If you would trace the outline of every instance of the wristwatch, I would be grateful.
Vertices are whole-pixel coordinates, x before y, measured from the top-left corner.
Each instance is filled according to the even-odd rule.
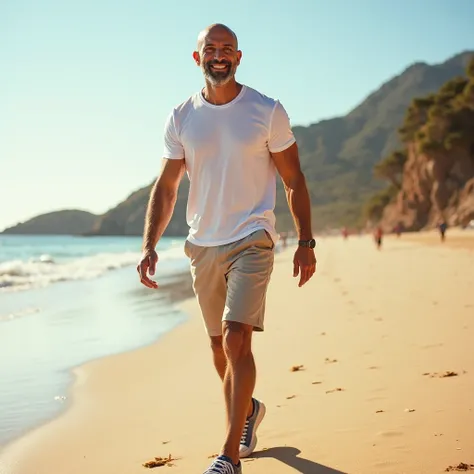
[[[308,240],[300,240],[299,239],[298,244],[300,247],[304,247],[314,249],[316,245],[316,243],[315,239],[312,239]]]

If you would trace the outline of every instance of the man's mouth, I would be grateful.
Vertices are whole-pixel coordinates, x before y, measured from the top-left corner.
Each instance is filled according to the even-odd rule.
[[[229,64],[225,63],[215,63],[210,65],[210,68],[215,71],[219,71],[221,72],[225,71],[229,68]]]

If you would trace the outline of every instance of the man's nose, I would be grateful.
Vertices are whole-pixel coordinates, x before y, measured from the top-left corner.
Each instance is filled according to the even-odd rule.
[[[222,60],[224,58],[224,54],[222,50],[220,48],[216,48],[215,53],[215,59],[218,60]]]

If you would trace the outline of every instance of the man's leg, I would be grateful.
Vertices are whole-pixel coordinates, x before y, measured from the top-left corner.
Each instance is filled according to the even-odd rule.
[[[214,364],[218,374],[223,383],[225,381],[226,371],[228,366],[226,353],[225,353],[223,345],[223,336],[211,336],[211,345],[213,356]],[[226,403],[226,407],[228,407],[230,403],[230,384],[224,384],[224,391]],[[253,410],[253,403],[251,399],[247,411],[247,417],[251,417]],[[229,412],[227,411],[228,419],[229,421]],[[252,358],[253,361],[253,355]]]
[[[224,391],[226,395],[226,406],[228,421],[227,433],[222,453],[232,459],[236,465],[239,460],[239,450],[242,434],[246,420],[249,415],[249,406],[251,406],[252,396],[255,387],[256,373],[255,364],[251,349],[251,343],[253,327],[242,323],[226,321],[223,324],[223,346],[227,363],[224,380]]]
[[[273,251],[274,243],[264,230],[256,232],[224,249],[228,263],[227,280],[227,293],[223,321],[223,348],[227,364],[224,382],[225,391],[229,394],[227,409],[229,425],[222,452],[237,462],[238,458],[248,456],[255,448],[257,442],[256,431],[265,413],[264,404],[251,398],[255,387],[256,371],[251,345],[253,331],[263,331],[266,292],[273,266],[274,255]]]

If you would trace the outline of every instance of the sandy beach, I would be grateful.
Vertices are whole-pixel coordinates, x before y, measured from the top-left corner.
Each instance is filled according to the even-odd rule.
[[[323,238],[318,243],[318,272],[304,288],[299,288],[292,276],[292,248],[278,254],[269,291],[265,333],[255,334],[254,344],[258,373],[256,395],[267,404],[267,414],[260,428],[257,452],[243,463],[244,473],[267,474],[293,473],[316,474],[358,473],[363,474],[436,474],[462,462],[474,464],[474,262],[474,232],[453,231],[447,233],[447,243],[440,244],[435,233],[386,238],[382,251],[375,250],[371,237]],[[192,298],[182,304],[190,319],[148,347],[95,361],[75,370],[75,383],[69,395],[71,406],[64,414],[8,446],[0,455],[0,474],[132,474],[167,471],[190,474],[201,474],[210,462],[209,457],[218,452],[224,433],[223,398],[196,302]],[[171,466],[147,470],[142,464],[158,456],[176,457]],[[303,366],[294,372],[292,366]]]

